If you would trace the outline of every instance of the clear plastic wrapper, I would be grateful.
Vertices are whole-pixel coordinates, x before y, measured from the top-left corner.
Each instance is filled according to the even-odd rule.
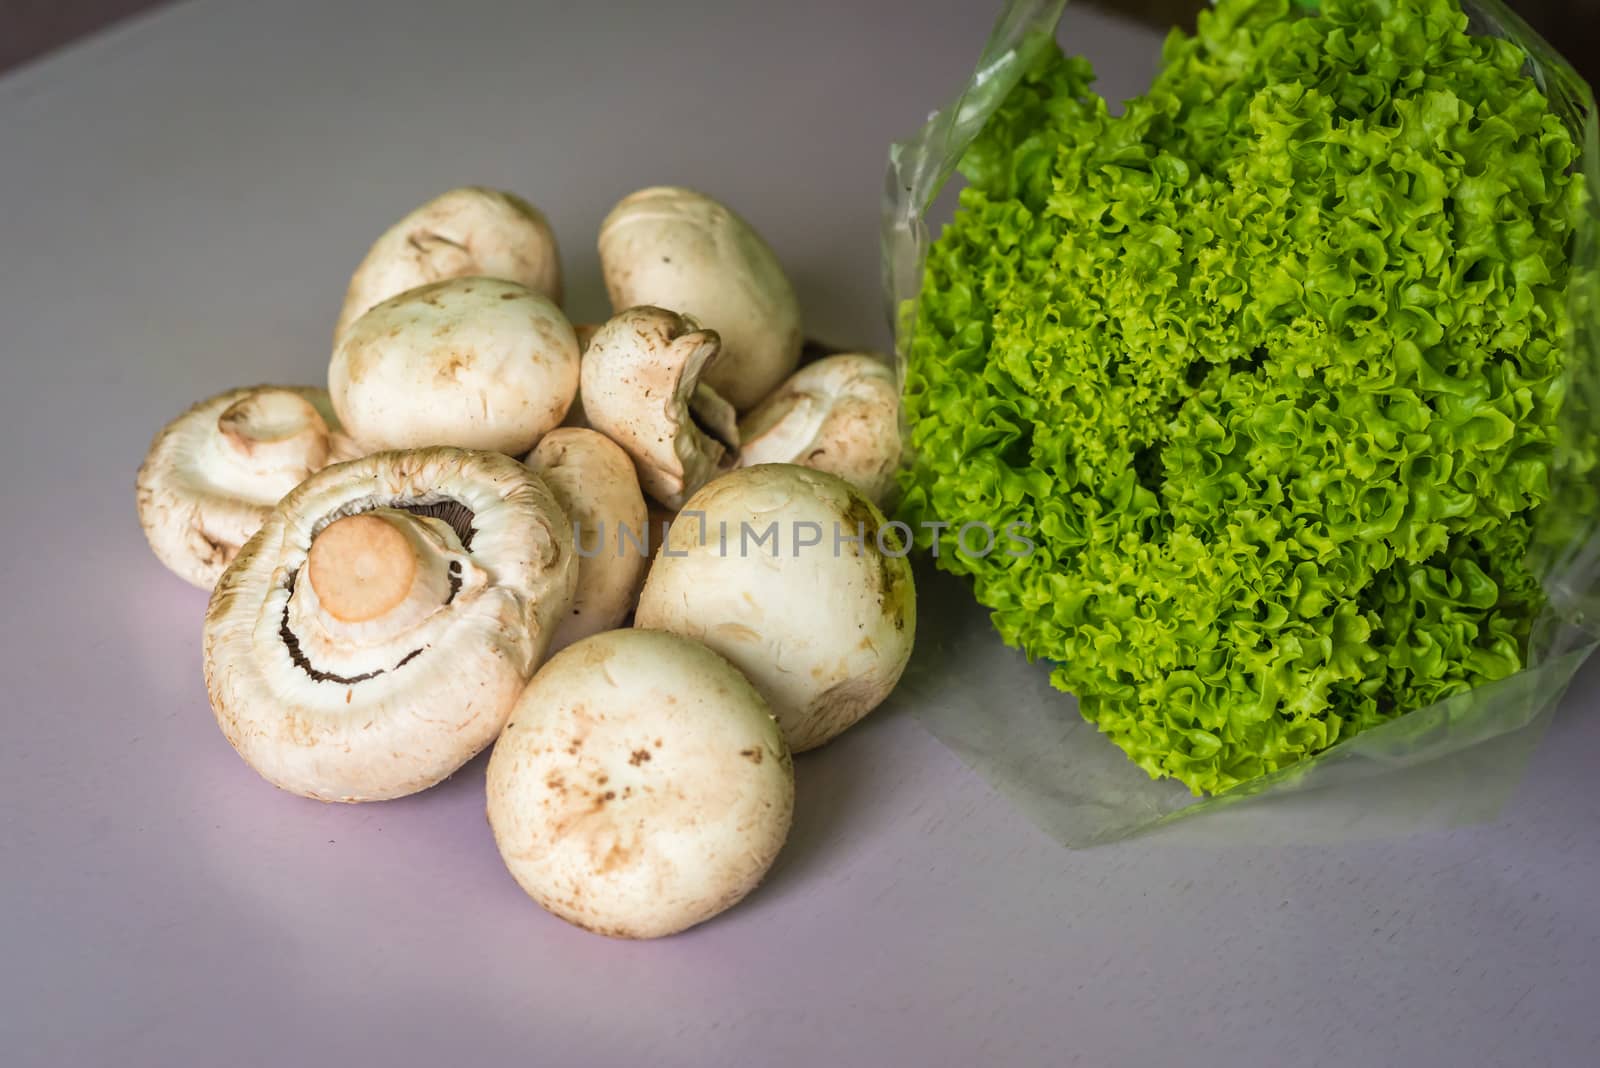
[[[1509,38],[1527,54],[1528,70],[1578,145],[1586,205],[1572,247],[1569,298],[1571,324],[1550,500],[1535,513],[1530,566],[1549,600],[1531,633],[1524,670],[1368,728],[1310,758],[1203,799],[1173,780],[1153,780],[1077,712],[1075,699],[1050,687],[1049,668],[1002,644],[966,581],[923,566],[918,651],[903,685],[908,703],[931,731],[1049,833],[1071,847],[1087,846],[1178,823],[1185,838],[1213,841],[1321,841],[1404,833],[1489,818],[1509,795],[1570,680],[1600,641],[1600,472],[1593,460],[1600,397],[1600,142],[1591,90],[1552,48],[1496,0],[1465,3],[1473,33]],[[913,136],[892,146],[883,207],[883,279],[902,377],[930,240],[930,213],[962,154],[1025,71],[1033,55],[1055,38],[1065,0],[1013,0],[1006,4],[969,82]],[[1063,37],[1063,51],[1072,54],[1070,30]]]

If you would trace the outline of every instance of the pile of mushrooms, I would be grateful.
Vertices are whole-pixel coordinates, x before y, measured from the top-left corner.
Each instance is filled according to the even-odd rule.
[[[881,512],[900,458],[897,383],[889,360],[867,352],[812,358],[794,292],[770,246],[730,208],[689,189],[656,186],[623,198],[600,227],[599,262],[612,306],[609,319],[574,325],[563,310],[560,256],[546,217],[517,195],[474,186],[450,191],[407,214],[374,242],[351,278],[336,327],[326,386],[254,386],[224,392],[192,407],[159,431],[137,476],[137,513],[158,560],[209,595],[202,658],[213,716],[238,754],[266,781],[305,798],[356,803],[402,797],[438,784],[490,745],[485,809],[504,862],[527,895],[564,921],[613,937],[650,938],[679,932],[729,909],[759,883],[779,853],[793,817],[795,754],[828,742],[884,701],[901,677],[915,638],[915,595],[909,565]]]

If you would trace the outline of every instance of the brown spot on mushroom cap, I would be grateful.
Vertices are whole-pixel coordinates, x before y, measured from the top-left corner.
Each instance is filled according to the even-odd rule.
[[[623,846],[620,838],[613,840],[600,862],[597,869],[602,874],[611,873],[626,865],[633,859],[634,850]]]
[[[878,544],[878,535],[886,522],[881,512],[853,486],[842,524],[845,536],[853,539],[859,531],[863,534],[861,545],[849,542],[849,550],[854,556],[864,557],[873,565],[870,574],[875,595],[884,614],[894,620],[896,629],[903,629],[906,622],[906,598],[914,595],[908,564],[903,557],[892,556],[882,551]],[[898,537],[897,532],[889,531],[892,537]]]

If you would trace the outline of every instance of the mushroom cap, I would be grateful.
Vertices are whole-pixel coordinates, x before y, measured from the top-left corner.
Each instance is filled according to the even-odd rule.
[[[326,801],[382,800],[420,791],[444,779],[493,740],[571,603],[578,576],[569,527],[549,488],[517,460],[495,453],[434,448],[378,453],[319,471],[286,496],[225,572],[212,595],[204,623],[204,674],[216,719],[231,744],[259,774],[285,790]],[[385,605],[361,604],[359,584],[318,582],[311,555],[320,535],[352,516],[409,520],[408,538],[433,545],[449,563],[448,593],[433,604],[409,601],[393,627],[371,614]],[[347,611],[329,607],[339,597]]]
[[[607,288],[614,310],[649,304],[686,314],[718,332],[727,353],[707,374],[706,383],[741,411],[754,406],[796,368],[802,344],[799,306],[794,290],[771,248],[749,224],[730,209],[702,193],[679,187],[651,187],[628,195],[611,210],[600,230],[599,254]]]
[[[737,423],[731,406],[701,381],[703,373],[719,357],[720,341],[717,332],[700,329],[693,319],[658,307],[628,308],[603,324],[592,338],[582,360],[582,392],[588,424],[620,445],[634,462],[641,487],[653,498],[674,507],[716,475],[731,468],[736,460],[725,443],[737,448]],[[722,436],[721,442],[697,424],[697,418]]]
[[[835,474],[855,486],[880,507],[892,489],[901,451],[898,393],[894,372],[885,358],[869,354],[839,354],[804,366],[740,421],[741,467],[770,463],[792,463]]]
[[[541,434],[560,424],[577,392],[580,356],[574,331],[558,308],[546,298],[512,281],[472,277],[453,279],[413,289],[375,306],[348,328],[335,349],[329,369],[330,394],[347,433],[360,445],[375,450],[443,445],[524,455]]]
[[[578,585],[572,608],[563,618],[551,642],[552,653],[580,639],[619,626],[634,608],[648,559],[648,512],[631,460],[620,447],[600,433],[586,429],[566,427],[549,432],[526,459],[526,464],[541,476],[569,518],[579,559]]]
[[[448,191],[409,213],[378,238],[352,276],[335,331],[335,341],[359,317],[376,305],[412,288],[452,278],[478,276],[499,278],[519,283],[559,304],[562,299],[562,276],[557,242],[547,220],[535,207],[514,194],[481,187],[465,187]]]
[[[487,814],[502,857],[514,878],[538,904],[567,922],[611,937],[652,938],[680,932],[729,908],[755,887],[774,861],[788,833],[793,809],[793,770],[783,738],[757,691],[731,665],[703,646],[666,633],[622,629],[587,638],[550,659],[525,690],[491,756],[487,776]]]
[[[155,437],[136,478],[136,500],[139,519],[151,548],[166,567],[195,586],[210,590],[241,547],[253,535],[282,496],[327,463],[340,426],[326,391],[311,387],[261,385],[230,390],[199,402],[166,425]]]
[[[905,555],[886,554],[877,543],[885,523],[882,513],[856,489],[837,476],[793,465],[777,464],[739,469],[710,483],[686,503],[650,569],[636,612],[635,626],[670,631],[703,642],[738,667],[768,700],[793,753],[817,747],[846,729],[886,698],[900,678],[913,648],[916,611],[912,573]]]

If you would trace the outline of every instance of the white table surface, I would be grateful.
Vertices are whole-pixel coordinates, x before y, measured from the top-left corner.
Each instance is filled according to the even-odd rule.
[[[164,572],[144,546],[133,511],[133,473],[154,429],[193,400],[244,382],[321,380],[331,326],[349,270],[382,227],[435,192],[472,181],[524,191],[554,217],[579,318],[604,310],[592,241],[606,207],[631,188],[661,182],[694,183],[731,201],[770,237],[796,281],[813,335],[851,345],[886,345],[877,286],[876,211],[886,146],[950,93],[977,55],[994,9],[980,0],[645,4],[392,3],[368,5],[223,0],[171,8],[0,79],[0,455],[5,457],[0,626],[0,1063],[11,1066],[586,1064],[1582,1065],[1600,1063],[1600,722],[1595,669],[1581,675],[1514,800],[1495,823],[1395,840],[1330,846],[1200,846],[1169,835],[1070,853],[1035,828],[893,702],[837,743],[800,761],[794,837],[766,885],[736,910],[682,937],[646,945],[585,935],[538,911],[503,872],[482,816],[482,760],[428,794],[376,806],[328,807],[277,793],[243,766],[212,723],[198,664],[203,595]],[[1135,92],[1154,66],[1155,36],[1074,8],[1064,36],[1095,59],[1113,96]]]

